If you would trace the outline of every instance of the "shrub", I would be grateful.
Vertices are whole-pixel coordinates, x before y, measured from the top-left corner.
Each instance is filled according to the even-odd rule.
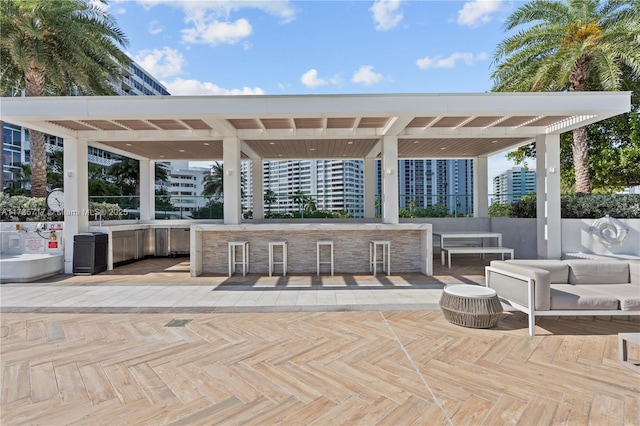
[[[562,217],[567,218],[600,218],[607,215],[618,218],[640,218],[640,195],[634,194],[593,194],[584,196],[573,196],[562,198]]]
[[[493,202],[489,207],[488,212],[490,217],[506,217],[510,216],[511,212],[511,204],[500,203],[498,202]]]
[[[520,200],[516,201],[511,204],[511,217],[528,218],[537,218],[537,201],[535,196],[523,196]]]
[[[561,198],[561,217],[566,218],[590,218],[594,219],[603,217],[607,215],[618,218],[640,218],[640,195],[634,194],[593,194],[581,196],[574,195]],[[515,202],[510,205],[510,216],[520,218],[536,218],[536,201],[535,197],[525,196],[520,200]],[[490,206],[490,216],[494,216],[491,212]]]
[[[33,221],[37,222],[46,221],[57,220],[57,215],[53,215],[48,209],[44,197],[34,198],[22,195],[18,195],[12,196],[5,193],[0,193],[0,218],[2,221],[15,222],[22,222]]]
[[[63,221],[65,216],[61,213],[50,212],[46,205],[46,199],[42,197],[30,197],[22,195],[16,195],[12,196],[5,193],[0,193],[0,220],[10,222],[30,222],[53,221]],[[79,214],[89,214],[89,220],[94,220],[101,214],[103,220],[113,220],[122,219],[126,214],[126,210],[121,209],[117,204],[89,202],[89,212],[79,212]]]

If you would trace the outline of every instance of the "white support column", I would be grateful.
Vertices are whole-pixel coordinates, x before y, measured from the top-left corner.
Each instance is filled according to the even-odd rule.
[[[240,162],[241,158],[240,141],[237,137],[225,137],[223,140],[223,171],[224,221],[225,224],[241,224],[241,179]]]
[[[473,193],[474,217],[478,218],[483,217],[488,217],[488,161],[487,157],[476,157],[473,161]]]
[[[263,178],[263,163],[262,159],[253,159],[251,168],[252,172],[251,178],[252,183],[253,219],[264,219],[264,201]]]
[[[399,202],[398,185],[398,142],[397,137],[389,136],[383,136],[382,141],[382,223],[396,224],[399,223],[399,217],[398,206]]]
[[[140,182],[139,186],[140,190],[140,220],[151,220],[155,219],[155,161],[145,160],[139,160],[139,176]]]
[[[365,158],[364,161],[364,217],[368,219],[373,219],[376,215],[376,197],[375,190],[376,192],[375,177],[375,158]]]
[[[549,134],[547,135],[537,135],[536,140],[536,154],[537,222],[537,252],[539,258],[548,259],[560,259],[562,255],[560,178],[560,138],[558,134]]]
[[[65,138],[63,155],[64,173],[63,177],[64,195],[64,228],[63,232],[64,254],[64,272],[68,274],[73,273],[73,260],[74,238],[76,234],[88,232],[89,224],[88,181],[88,146],[86,141],[72,138]]]

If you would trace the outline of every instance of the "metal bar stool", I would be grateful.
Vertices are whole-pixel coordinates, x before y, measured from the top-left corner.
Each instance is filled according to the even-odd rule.
[[[386,272],[387,275],[390,275],[390,240],[385,240],[371,239],[370,242],[370,248],[369,259],[370,271],[373,275],[377,275],[377,265],[382,263],[382,272]],[[379,245],[382,252],[382,259],[378,261],[378,255],[377,253]],[[384,269],[386,264],[386,270]]]
[[[287,272],[287,240],[280,240],[276,241],[269,241],[269,276],[272,276],[274,268],[274,265],[281,264],[283,272],[283,276],[286,276]],[[281,246],[282,248],[282,261],[274,261],[274,247]]]
[[[330,265],[330,269],[332,277],[334,274],[334,265],[333,261],[334,257],[334,249],[333,240],[317,240],[317,275],[320,276],[320,265],[325,264]],[[320,251],[322,246],[328,246],[330,250],[330,260],[321,261]]]
[[[249,269],[249,241],[229,241],[228,244],[229,272],[229,276],[232,276],[235,271],[237,265],[242,265],[243,276],[245,276]],[[242,256],[240,261],[237,260],[236,251],[236,247],[240,247],[242,252],[241,254]]]

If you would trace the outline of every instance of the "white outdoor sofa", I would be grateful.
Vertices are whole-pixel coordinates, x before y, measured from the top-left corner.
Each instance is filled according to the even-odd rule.
[[[624,315],[640,315],[640,261],[628,260],[582,260],[520,260],[492,261],[486,269],[486,286],[495,290],[500,298],[508,302],[512,307],[528,314],[529,318],[529,335],[535,335],[535,316]]]

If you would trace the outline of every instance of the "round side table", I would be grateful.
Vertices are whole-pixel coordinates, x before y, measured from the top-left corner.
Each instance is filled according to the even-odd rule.
[[[503,309],[495,290],[485,287],[473,285],[459,284],[453,284],[444,287],[439,304],[443,312],[446,319],[450,322],[457,325],[473,328],[490,328],[495,327],[503,311]]]

